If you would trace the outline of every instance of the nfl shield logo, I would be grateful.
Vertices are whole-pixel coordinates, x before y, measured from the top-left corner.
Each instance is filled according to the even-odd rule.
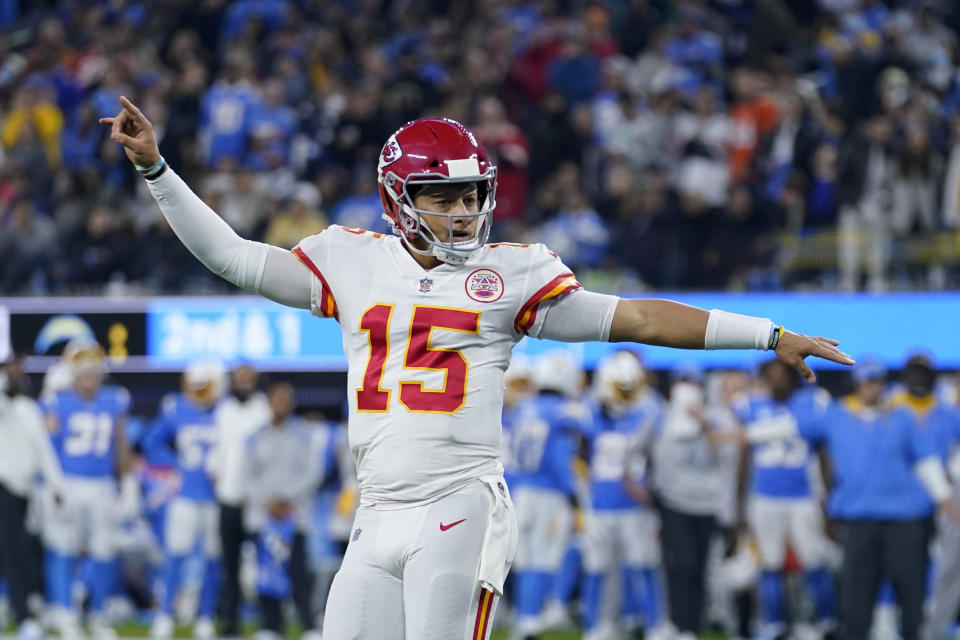
[[[505,489],[503,483],[498,481],[497,484],[500,493],[502,497],[506,498],[506,494]]]
[[[360,537],[361,533],[361,529],[357,528],[353,533],[352,537],[352,541],[355,541]]]
[[[432,287],[433,281],[429,278],[425,277],[419,280],[419,292],[426,293],[430,291]]]

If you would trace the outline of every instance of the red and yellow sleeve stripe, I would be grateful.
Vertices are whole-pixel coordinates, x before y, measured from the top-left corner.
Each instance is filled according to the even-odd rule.
[[[322,285],[321,290],[321,297],[320,308],[321,314],[325,317],[332,317],[338,320],[338,310],[337,305],[330,288],[327,282],[319,269],[316,265],[306,254],[299,246],[291,250],[303,264],[308,267],[311,271],[320,281]]]
[[[556,277],[532,295],[522,306],[515,319],[514,327],[517,332],[526,334],[535,322],[538,305],[542,302],[561,296],[574,290],[582,288],[573,273],[567,272]]]
[[[495,596],[492,591],[485,589],[481,589],[473,634],[470,636],[471,640],[486,640],[488,632],[491,628],[489,624],[491,613],[495,603]]]

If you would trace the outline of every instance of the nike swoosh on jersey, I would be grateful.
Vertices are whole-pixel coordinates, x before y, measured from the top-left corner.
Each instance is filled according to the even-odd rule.
[[[446,531],[455,526],[465,521],[467,519],[462,519],[451,523],[447,525],[444,525],[441,521],[440,526],[440,530],[442,531]]]

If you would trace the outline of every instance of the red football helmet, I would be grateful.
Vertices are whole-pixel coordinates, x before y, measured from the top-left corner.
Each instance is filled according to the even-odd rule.
[[[425,255],[431,255],[447,263],[460,264],[484,244],[489,236],[495,204],[496,180],[496,167],[490,163],[483,147],[471,132],[459,122],[444,118],[424,118],[406,123],[388,139],[381,152],[378,165],[378,179],[385,218],[412,251]],[[416,208],[413,201],[416,194],[410,190],[423,184],[476,183],[478,191],[479,211],[471,214],[444,214]],[[453,242],[453,218],[479,217],[475,236],[467,241]],[[422,219],[423,215],[447,216],[450,230],[448,242],[440,241]],[[431,247],[427,250],[417,249],[410,243],[418,237],[423,238]]]

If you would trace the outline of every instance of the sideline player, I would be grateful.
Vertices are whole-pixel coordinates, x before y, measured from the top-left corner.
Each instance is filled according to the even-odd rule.
[[[659,580],[660,550],[657,514],[648,507],[650,499],[645,486],[645,457],[664,410],[662,396],[646,385],[644,370],[638,358],[629,351],[618,351],[598,362],[593,386],[595,398],[593,427],[587,445],[590,497],[586,520],[584,562],[586,574],[583,592],[585,638],[619,637],[624,631],[631,637],[638,637],[644,626],[648,637],[662,637],[663,628],[659,628],[661,591]],[[617,629],[614,620],[603,620],[603,611],[615,608],[604,605],[606,601],[616,600],[617,585],[606,583],[611,574],[618,576],[621,584],[619,602],[623,629]]]
[[[167,508],[163,543],[165,556],[164,589],[159,609],[151,627],[151,637],[158,639],[172,638],[174,602],[182,582],[184,562],[200,540],[203,545],[204,566],[194,636],[201,640],[212,638],[215,634],[212,620],[220,586],[221,552],[218,524],[218,509],[208,468],[208,458],[216,438],[215,405],[225,390],[227,374],[223,364],[215,360],[200,360],[189,363],[183,374],[182,393],[171,394],[163,398],[156,426],[148,432],[143,441],[144,454],[149,462],[177,468],[180,476],[180,493]]]
[[[836,625],[835,588],[829,567],[830,549],[820,502],[811,485],[813,454],[807,442],[798,436],[793,438],[759,443],[752,446],[749,460],[750,474],[750,491],[746,510],[747,519],[757,541],[762,567],[759,596],[765,627],[760,637],[776,638],[787,631],[783,573],[788,543],[796,553],[804,570],[816,617],[817,629],[805,629],[804,637],[819,637],[833,631]],[[742,398],[734,408],[747,430],[754,426],[761,426],[774,420],[803,421],[823,412],[831,401],[829,393],[817,387],[811,387],[812,392],[798,391],[795,372],[776,359],[762,364],[760,371],[761,391]]]
[[[509,465],[506,469],[514,499],[520,539],[513,568],[515,614],[514,635],[519,638],[534,638],[544,630],[542,614],[563,559],[573,521],[571,502],[574,496],[574,461],[580,438],[589,428],[589,410],[579,399],[582,394],[583,374],[580,366],[565,351],[556,351],[539,357],[533,365],[532,378],[538,394],[521,404],[511,419]]]
[[[343,565],[333,583],[325,620],[324,638],[428,639],[485,638],[516,547],[516,527],[499,457],[503,379],[513,346],[523,335],[567,341],[630,341],[684,348],[772,349],[812,381],[815,375],[802,360],[811,354],[847,364],[853,360],[836,349],[836,341],[784,331],[769,320],[700,309],[664,300],[625,300],[584,291],[568,268],[543,245],[487,244],[495,205],[497,171],[472,132],[453,120],[430,117],[405,124],[384,144],[377,167],[382,204],[397,237],[334,226],[303,240],[292,252],[241,238],[184,183],[160,156],[152,126],[136,106],[123,96],[118,116],[101,119],[143,177],[178,237],[211,270],[244,289],[340,322],[348,363],[349,437],[357,465],[361,502]]]
[[[64,475],[62,504],[49,503],[44,524],[44,537],[47,548],[46,571],[48,598],[53,608],[54,624],[63,640],[82,637],[78,615],[73,606],[72,588],[80,554],[86,550],[91,560],[90,575],[90,630],[94,638],[110,638],[116,635],[103,618],[103,608],[114,582],[118,530],[121,514],[118,508],[118,480],[122,481],[125,494],[136,489],[129,486],[130,454],[125,431],[130,402],[130,395],[124,388],[102,384],[107,370],[101,345],[91,341],[73,340],[65,349],[64,360],[69,366],[71,386],[48,396],[44,402],[47,425]]]

